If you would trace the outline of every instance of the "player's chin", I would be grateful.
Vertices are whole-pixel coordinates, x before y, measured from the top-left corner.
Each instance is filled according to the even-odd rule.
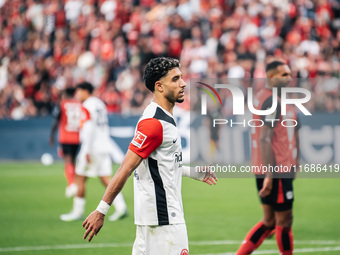
[[[184,98],[179,98],[175,101],[178,103],[180,103],[184,102]]]
[[[178,103],[182,103],[184,100],[184,92],[180,93],[179,93],[177,98],[176,101]]]
[[[281,88],[288,87],[290,83],[290,80],[286,79],[278,82],[278,87]]]

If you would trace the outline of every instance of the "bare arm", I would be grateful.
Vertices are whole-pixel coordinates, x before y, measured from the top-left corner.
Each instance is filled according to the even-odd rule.
[[[102,200],[111,205],[114,199],[122,189],[124,186],[127,180],[131,174],[139,165],[142,162],[143,158],[142,158],[138,155],[130,150],[128,150],[126,155],[120,167],[110,182],[106,190],[102,199]]]
[[[272,166],[274,162],[274,154],[272,148],[272,144],[273,128],[265,125],[261,127],[260,136],[259,141],[260,139],[260,146],[261,156],[263,164],[263,166]],[[259,191],[259,195],[263,197],[267,196],[271,193],[272,187],[272,173],[268,172],[266,174],[262,189]]]
[[[59,119],[57,118],[56,117],[54,121],[51,129],[49,142],[50,146],[53,146],[55,142],[55,134],[58,128],[59,123]]]
[[[139,165],[142,162],[143,158],[142,158],[130,150],[129,149],[120,167],[110,182],[106,190],[102,199],[104,201],[108,204],[111,205],[117,194],[121,191],[130,175]],[[86,229],[83,239],[86,239],[89,234],[88,242],[90,242],[95,234],[96,236],[103,225],[105,215],[96,210],[89,215],[83,223],[83,227]]]
[[[53,109],[53,114],[52,114],[55,118],[51,129],[49,142],[50,146],[53,146],[55,142],[55,134],[58,128],[59,122],[60,124],[61,114],[61,107],[62,106],[58,105]]]
[[[299,134],[299,130],[297,127],[295,130],[296,149],[297,150],[296,159],[296,171],[295,175],[297,172],[300,168],[299,169],[300,161],[300,143]]]

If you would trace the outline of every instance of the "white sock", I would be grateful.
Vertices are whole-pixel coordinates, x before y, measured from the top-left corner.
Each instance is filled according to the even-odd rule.
[[[118,211],[122,212],[126,210],[127,208],[124,198],[121,192],[116,196],[116,197],[113,202],[114,208],[115,206],[115,210]]]
[[[85,198],[78,197],[74,197],[73,204],[73,212],[77,213],[78,214],[83,214],[85,209],[85,202],[86,204]]]

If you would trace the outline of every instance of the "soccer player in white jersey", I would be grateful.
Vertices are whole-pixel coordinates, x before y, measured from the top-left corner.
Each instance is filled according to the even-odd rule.
[[[210,185],[215,184],[217,179],[215,175],[209,171],[202,173],[191,171],[189,167],[182,166],[182,157],[181,138],[172,114],[176,102],[183,103],[186,84],[183,80],[179,62],[175,59],[160,57],[151,60],[147,65],[144,72],[144,78],[146,87],[153,92],[153,100],[146,108],[137,125],[135,135],[120,167],[107,188],[103,197],[96,210],[91,213],[83,223],[86,230],[83,238],[91,241],[94,235],[97,235],[104,222],[104,216],[129,177],[134,170],[134,198],[135,222],[137,226],[136,237],[132,252],[133,255],[153,255],[157,254],[168,255],[184,255],[189,253],[187,233],[184,217],[181,193],[181,186],[182,176],[187,176],[204,181]]]
[[[96,97],[92,96],[93,86],[89,83],[85,82],[77,85],[76,96],[82,103],[80,130],[80,136],[81,146],[80,151],[77,157],[76,168],[76,179],[78,187],[78,191],[73,203],[73,210],[68,214],[64,214],[60,216],[61,220],[68,221],[80,220],[83,216],[85,205],[85,182],[88,177],[99,177],[106,188],[111,180],[112,170],[112,163],[110,155],[111,147],[109,131],[107,111],[104,103]],[[119,193],[114,203],[115,213],[109,217],[109,220],[114,221],[122,218],[127,215],[127,208],[122,194]]]

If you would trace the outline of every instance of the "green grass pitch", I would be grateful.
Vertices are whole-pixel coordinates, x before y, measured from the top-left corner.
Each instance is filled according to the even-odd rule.
[[[62,163],[56,163],[51,166],[44,166],[39,163],[24,162],[20,163],[0,163],[0,254],[44,255],[49,254],[111,254],[131,254],[131,248],[135,235],[135,227],[133,223],[133,191],[132,178],[129,179],[123,191],[130,213],[128,218],[118,222],[110,222],[106,220],[103,228],[90,244],[82,239],[84,231],[80,222],[63,222],[58,219],[60,214],[69,212],[72,206],[72,200],[64,197],[65,182]],[[190,254],[233,254],[249,229],[261,219],[260,205],[256,193],[254,179],[219,179],[217,185],[213,187],[188,178],[183,178],[182,193],[190,247]],[[296,179],[295,185],[294,223],[293,227],[296,253],[313,254],[340,254],[340,178],[336,179]],[[95,209],[103,194],[104,188],[97,179],[89,179],[87,183],[87,192],[86,215]],[[275,238],[266,241],[255,254],[278,254]],[[109,214],[114,212],[110,209]]]

